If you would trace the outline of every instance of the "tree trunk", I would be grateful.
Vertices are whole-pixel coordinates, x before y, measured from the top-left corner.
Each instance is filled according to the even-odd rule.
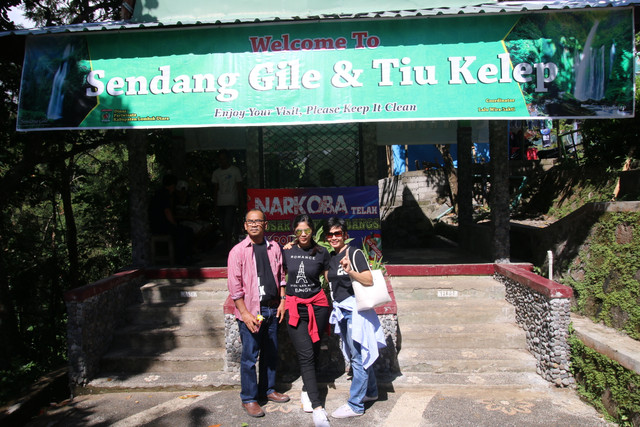
[[[437,144],[436,146],[440,152],[443,158],[444,162],[444,169],[445,173],[449,186],[451,203],[455,213],[458,214],[458,183],[457,172],[454,166],[453,159],[450,153],[449,145]]]
[[[73,156],[69,160],[69,167],[63,159],[58,164],[61,176],[60,191],[63,205],[63,209],[65,221],[66,235],[69,264],[69,288],[74,288],[78,286],[79,263],[78,256],[78,249],[77,228],[73,209],[71,193],[71,175],[70,170],[73,163]]]
[[[17,355],[24,354],[24,346],[19,332],[16,314],[14,306],[14,302],[9,289],[9,285],[6,274],[0,274],[0,342],[3,342],[0,346],[0,370],[6,370],[11,368],[9,362],[15,359]],[[0,271],[6,271],[6,263],[3,257],[7,254],[4,250],[0,252]]]
[[[149,180],[147,170],[147,143],[146,136],[143,130],[128,130],[128,154],[129,176],[130,192],[129,190],[130,208],[131,234],[132,248],[132,265],[137,268],[144,267],[149,264],[150,250],[150,236],[148,220],[148,202],[147,189]]]

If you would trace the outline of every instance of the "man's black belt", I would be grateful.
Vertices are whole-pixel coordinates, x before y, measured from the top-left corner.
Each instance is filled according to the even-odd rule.
[[[259,306],[274,308],[274,307],[278,307],[280,303],[280,300],[276,299],[272,299],[274,300],[265,301],[261,301]]]

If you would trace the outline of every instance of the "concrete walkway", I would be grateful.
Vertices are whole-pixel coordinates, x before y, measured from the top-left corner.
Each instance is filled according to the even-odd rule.
[[[378,401],[368,405],[365,414],[359,418],[337,420],[329,418],[333,426],[359,426],[368,425],[401,427],[472,426],[611,426],[591,407],[581,401],[573,390],[554,388],[541,379],[521,378],[518,383],[529,383],[524,387],[497,387],[483,384],[483,377],[477,376],[475,386],[448,384],[434,384],[428,375],[413,374],[397,379],[392,386],[381,390]],[[44,414],[28,423],[28,427],[77,426],[204,426],[313,426],[311,415],[302,411],[299,400],[301,385],[298,380],[288,392],[293,400],[284,404],[267,403],[262,405],[267,416],[259,419],[250,418],[241,407],[238,390],[165,392],[125,392],[78,396],[73,401],[51,408]],[[331,412],[347,400],[349,383],[344,376],[324,389],[327,411]]]

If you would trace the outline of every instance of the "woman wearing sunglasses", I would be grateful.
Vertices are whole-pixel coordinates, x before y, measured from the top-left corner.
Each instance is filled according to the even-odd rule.
[[[326,238],[335,252],[329,264],[328,279],[330,283],[333,302],[333,310],[330,317],[330,323],[335,325],[335,332],[341,336],[344,353],[349,359],[353,373],[348,402],[331,413],[333,418],[345,418],[361,416],[364,412],[364,403],[377,400],[378,396],[377,384],[373,364],[379,355],[378,349],[386,346],[384,333],[374,309],[358,312],[351,280],[356,280],[366,286],[373,284],[373,278],[367,261],[362,251],[356,251],[348,246],[345,241],[348,237],[346,223],[342,218],[330,217],[326,224]]]
[[[293,230],[296,236],[294,241],[286,246],[283,252],[284,266],[288,273],[285,308],[288,332],[298,357],[303,384],[301,399],[305,412],[313,412],[313,419],[315,426],[329,426],[329,422],[319,394],[316,377],[316,365],[319,352],[321,335],[328,328],[329,304],[321,285],[320,276],[327,274],[330,258],[328,251],[313,240],[314,230],[313,220],[307,215],[298,215],[293,221]]]

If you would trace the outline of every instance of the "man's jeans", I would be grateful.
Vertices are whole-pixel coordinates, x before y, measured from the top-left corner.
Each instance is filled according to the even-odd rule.
[[[365,396],[373,397],[378,395],[376,378],[373,365],[366,369],[362,365],[361,347],[359,343],[353,341],[351,332],[352,324],[352,312],[346,310],[342,310],[344,317],[340,320],[339,325],[342,337],[350,354],[350,358],[353,375],[348,403],[352,410],[357,413],[364,413],[364,404],[362,401]]]
[[[240,369],[241,377],[241,399],[243,403],[256,402],[259,397],[263,397],[275,391],[276,373],[278,362],[278,356],[277,333],[278,329],[277,308],[261,307],[261,313],[264,319],[257,333],[251,333],[243,321],[237,320],[242,344],[241,365]],[[260,353],[259,380],[257,380],[255,364]]]

